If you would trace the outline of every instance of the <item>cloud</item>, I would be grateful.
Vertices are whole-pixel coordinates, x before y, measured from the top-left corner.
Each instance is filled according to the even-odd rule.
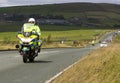
[[[0,0],[0,6],[11,6],[24,5],[33,5],[38,4],[36,5],[42,4],[46,4],[57,3],[61,3],[74,2],[88,2],[101,3],[116,3],[120,4],[120,0]]]
[[[7,0],[0,0],[0,4],[5,3],[7,3]]]
[[[0,6],[2,7],[7,6],[9,1],[7,0],[0,0]]]

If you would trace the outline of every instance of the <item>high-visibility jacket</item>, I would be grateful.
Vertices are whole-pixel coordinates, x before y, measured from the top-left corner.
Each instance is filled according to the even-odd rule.
[[[32,23],[25,23],[22,28],[22,31],[25,32],[29,32],[33,31],[37,32],[38,36],[39,35],[40,37],[41,33],[39,26],[36,25]]]

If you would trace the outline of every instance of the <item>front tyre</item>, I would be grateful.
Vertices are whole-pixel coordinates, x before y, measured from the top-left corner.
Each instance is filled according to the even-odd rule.
[[[23,55],[23,62],[26,63],[27,61],[27,56],[25,55]]]

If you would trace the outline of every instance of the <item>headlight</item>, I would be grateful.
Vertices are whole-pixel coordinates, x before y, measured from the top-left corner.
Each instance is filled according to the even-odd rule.
[[[33,39],[34,38],[21,38],[21,41],[27,43],[31,42]]]

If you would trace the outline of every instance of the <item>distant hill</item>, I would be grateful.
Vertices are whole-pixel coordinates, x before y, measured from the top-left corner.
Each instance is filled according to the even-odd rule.
[[[40,14],[55,13],[60,13],[58,12],[62,13],[60,12],[65,13],[78,13],[92,11],[100,11],[109,12],[120,13],[120,5],[114,4],[98,3],[65,3],[63,4],[52,4],[44,5],[28,6],[24,6],[8,7],[4,7],[0,8],[0,13],[20,13],[29,14],[33,13],[31,14],[35,13]]]
[[[108,26],[106,27],[112,26],[119,27],[120,25],[119,26],[120,20],[120,5],[115,4],[99,3],[66,3],[62,4],[54,4],[38,5],[24,6],[8,7],[1,7],[0,10],[0,14],[6,13],[9,14],[20,14],[29,15],[34,14],[41,15],[45,16],[43,15],[61,15],[65,17],[65,19],[68,19],[75,18],[71,20],[75,20],[74,23],[76,20],[75,21],[76,17],[80,23],[84,25],[90,26],[97,25],[95,26],[104,25],[105,27]]]

